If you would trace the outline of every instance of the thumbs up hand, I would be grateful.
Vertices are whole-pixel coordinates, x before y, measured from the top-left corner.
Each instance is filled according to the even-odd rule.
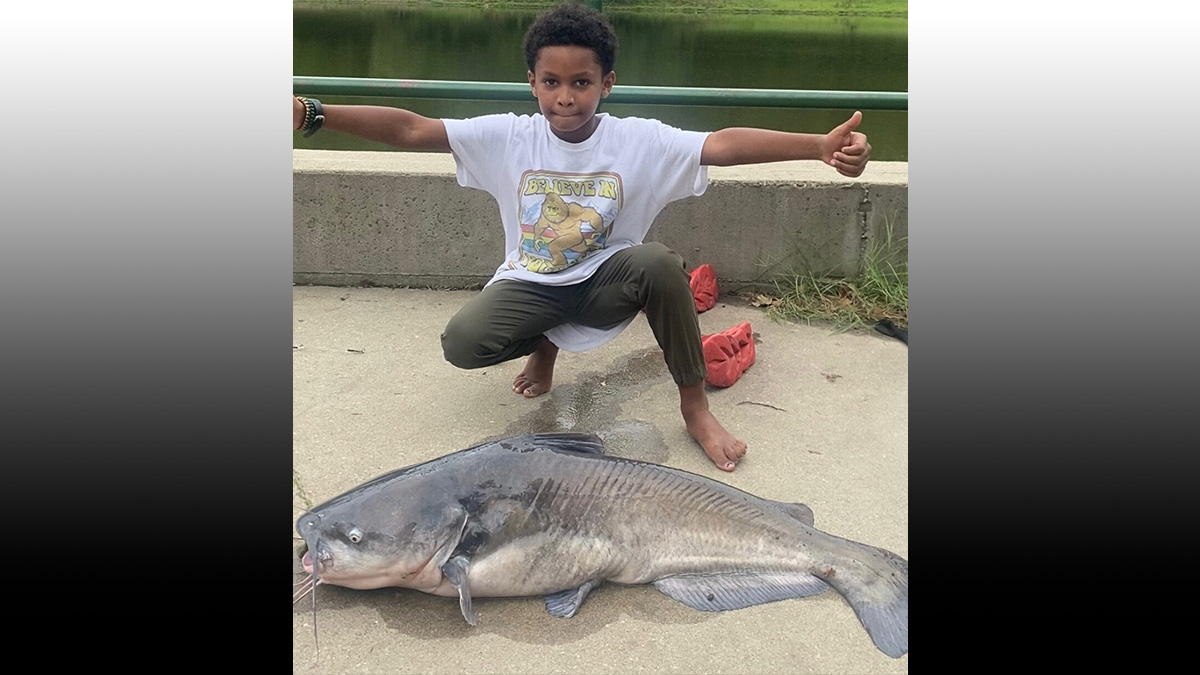
[[[850,177],[858,177],[864,171],[870,155],[871,147],[863,133],[855,131],[863,119],[861,112],[857,111],[848,120],[828,133],[822,145],[822,161],[836,169],[840,174]]]

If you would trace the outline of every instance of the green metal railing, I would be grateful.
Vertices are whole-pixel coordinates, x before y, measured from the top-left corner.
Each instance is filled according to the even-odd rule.
[[[615,85],[605,102],[617,104],[828,109],[881,110],[907,111],[908,92],[892,92],[707,88]],[[374,97],[517,101],[531,101],[532,96],[529,84],[522,83],[324,77],[293,77],[294,94]]]

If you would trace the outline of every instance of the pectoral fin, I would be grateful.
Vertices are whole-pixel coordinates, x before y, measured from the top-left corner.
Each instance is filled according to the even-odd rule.
[[[461,612],[468,623],[473,626],[478,625],[478,618],[472,607],[472,600],[468,580],[468,571],[471,563],[465,556],[454,556],[440,567],[445,579],[459,592]]]

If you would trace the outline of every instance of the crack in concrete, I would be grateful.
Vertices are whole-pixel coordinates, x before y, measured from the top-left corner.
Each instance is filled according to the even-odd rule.
[[[856,266],[858,275],[862,275],[864,271],[864,263],[867,251],[870,241],[870,233],[869,229],[870,215],[873,206],[869,199],[870,195],[870,188],[868,184],[861,184],[863,195],[857,210],[858,214],[858,223],[860,236],[860,240]]]

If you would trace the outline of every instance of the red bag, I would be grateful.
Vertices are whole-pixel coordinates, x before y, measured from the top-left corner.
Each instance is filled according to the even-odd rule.
[[[703,312],[714,307],[718,294],[718,287],[715,272],[710,264],[702,264],[690,273],[690,286],[692,291],[697,312]]]
[[[705,381],[715,387],[729,387],[755,362],[756,352],[750,322],[744,322],[738,326],[718,334],[702,335],[702,343],[708,374]]]

